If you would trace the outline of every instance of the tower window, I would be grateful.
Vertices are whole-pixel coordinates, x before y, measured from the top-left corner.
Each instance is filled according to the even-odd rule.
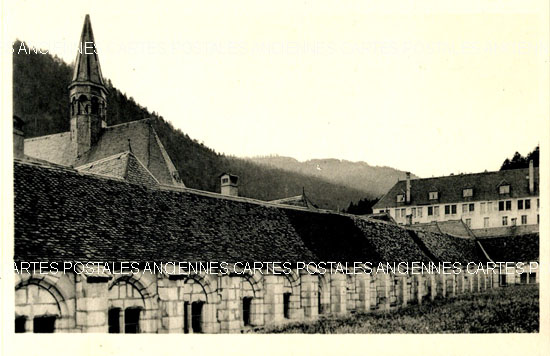
[[[34,333],[53,333],[55,329],[55,325],[56,317],[54,316],[38,316],[40,317],[35,317],[33,320],[33,329]]]
[[[99,101],[97,97],[92,97],[91,102],[91,114],[98,115],[99,113]]]

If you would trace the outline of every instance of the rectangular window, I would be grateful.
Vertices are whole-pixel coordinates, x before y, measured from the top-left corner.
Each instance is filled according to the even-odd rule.
[[[432,216],[433,214],[433,207],[428,207],[428,216]]]
[[[525,209],[528,210],[530,209],[530,199],[526,199],[525,202]]]
[[[125,311],[124,315],[125,333],[128,334],[132,334],[139,333],[140,331],[139,327],[140,311],[142,311],[138,308],[127,308]]]
[[[456,214],[457,212],[457,205],[451,205],[451,212],[452,214]]]
[[[527,223],[527,215],[522,215],[521,218],[521,223],[522,225],[526,225]]]
[[[25,333],[26,329],[25,330],[26,324],[26,317],[24,316],[20,316],[15,318],[15,333]]]
[[[470,229],[471,227],[471,218],[467,218],[469,219],[466,219],[466,224]]]
[[[250,322],[251,308],[252,298],[250,297],[244,297],[242,303],[242,312],[243,322],[245,326],[249,326],[251,324]]]
[[[412,208],[411,211],[412,217],[415,218],[416,218],[416,208]]]
[[[120,333],[120,309],[118,308],[113,308],[108,310],[108,333]]]
[[[506,201],[506,211],[510,211],[511,209],[511,201]]]
[[[406,216],[406,209],[404,208],[401,209],[401,214],[402,218],[405,218]]]
[[[484,220],[484,228],[488,228],[489,226],[489,217],[485,217]]]
[[[540,207],[540,200],[541,199],[537,198],[537,209],[541,208]]]
[[[475,208],[475,204],[474,203],[470,203],[469,206],[469,210],[470,212],[474,212]]]
[[[36,333],[53,333],[55,329],[55,325],[56,317],[54,316],[38,316],[40,317],[35,317],[33,320],[33,332]]]
[[[504,211],[504,206],[505,202],[503,201],[499,201],[498,204],[498,210],[500,211]]]
[[[437,200],[438,198],[438,192],[436,191],[432,191],[434,192],[429,192],[429,200]]]
[[[464,214],[468,212],[468,205],[466,204],[462,204],[462,213]]]
[[[517,218],[512,218],[511,220],[511,224],[512,226],[516,226],[517,224]]]
[[[434,214],[435,216],[439,216],[439,206],[435,206],[434,209]]]
[[[480,214],[482,214],[486,213],[486,203],[482,202],[481,204],[480,202]]]
[[[471,188],[466,188],[468,189],[463,189],[463,197],[472,197],[473,195],[473,189]]]
[[[488,202],[487,205],[487,210],[490,214],[493,210],[493,204],[492,202]]]
[[[420,218],[422,217],[423,209],[424,208],[420,207],[417,209],[418,215],[419,219]]]
[[[518,200],[517,203],[517,208],[518,210],[522,210],[523,208],[523,200]]]
[[[285,319],[289,319],[290,317],[290,299],[291,293],[284,293],[283,296],[283,314]]]
[[[450,205],[445,205],[445,215],[449,215],[450,213]]]
[[[508,185],[503,185],[499,187],[499,193],[502,194],[509,194],[510,192],[510,186]]]
[[[502,224],[503,226],[507,226],[508,224],[508,218],[507,216],[503,216],[502,219]]]
[[[198,302],[193,302],[191,305],[191,326],[193,333],[202,333],[202,314],[203,306],[204,302],[200,301],[196,301]]]

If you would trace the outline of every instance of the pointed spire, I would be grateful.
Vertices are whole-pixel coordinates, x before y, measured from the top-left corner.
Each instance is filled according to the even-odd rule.
[[[94,84],[100,86],[105,89],[104,83],[98,57],[89,14],[86,15],[78,48],[74,71],[72,80],[72,84],[76,84],[78,82],[89,84]]]

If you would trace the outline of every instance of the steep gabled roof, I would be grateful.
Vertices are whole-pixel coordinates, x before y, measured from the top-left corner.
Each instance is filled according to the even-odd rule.
[[[279,199],[274,200],[270,201],[271,203],[280,204],[286,205],[299,206],[311,209],[316,209],[319,207],[311,201],[306,195],[304,191],[301,195]]]
[[[131,150],[133,154],[152,175],[162,184],[178,186],[184,186],[179,174],[151,124],[150,119],[144,119],[104,128],[98,142],[85,154],[75,159],[72,155],[71,149],[70,132],[39,137],[25,140],[25,151],[26,155],[64,166],[81,167]]]
[[[469,174],[464,174],[434,178],[416,179],[411,180],[411,200],[410,204],[397,202],[396,196],[406,190],[406,181],[398,181],[379,202],[374,205],[373,209],[376,210],[392,207],[454,203],[459,202],[491,200],[496,200],[506,198],[518,198],[532,196],[529,192],[529,181],[528,179],[529,169],[517,169],[500,171]],[[506,182],[510,184],[510,194],[500,196],[498,188],[502,182]],[[538,192],[539,180],[539,172],[538,168],[534,168],[534,172],[535,192]],[[436,190],[439,192],[439,200],[429,200],[429,192]],[[463,196],[463,189],[473,188],[473,196],[465,198]]]
[[[428,250],[418,246],[410,232],[394,224],[320,210],[311,211],[304,208],[280,205],[244,198],[223,196],[215,193],[198,192],[187,188],[168,188],[164,186],[154,189],[105,176],[93,175],[72,169],[16,161],[14,167],[15,215],[15,261],[73,260],[84,261],[225,261],[229,262],[252,261],[312,262],[316,261],[339,262],[384,262],[429,261]]]
[[[154,187],[159,186],[159,182],[139,160],[131,151],[121,153],[75,168],[79,171],[100,174],[108,176],[119,177],[131,183],[144,185],[150,187]]]

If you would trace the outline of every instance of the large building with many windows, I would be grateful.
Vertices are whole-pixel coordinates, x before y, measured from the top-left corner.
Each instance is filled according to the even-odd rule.
[[[394,218],[397,223],[405,225],[432,224],[454,221],[464,224],[466,229],[474,231],[479,236],[506,234],[512,229],[523,232],[538,230],[539,218],[539,171],[531,162],[529,168],[470,174],[464,174],[422,179],[410,179],[409,173],[406,180],[398,181],[389,191],[373,208],[375,213],[387,212]]]

